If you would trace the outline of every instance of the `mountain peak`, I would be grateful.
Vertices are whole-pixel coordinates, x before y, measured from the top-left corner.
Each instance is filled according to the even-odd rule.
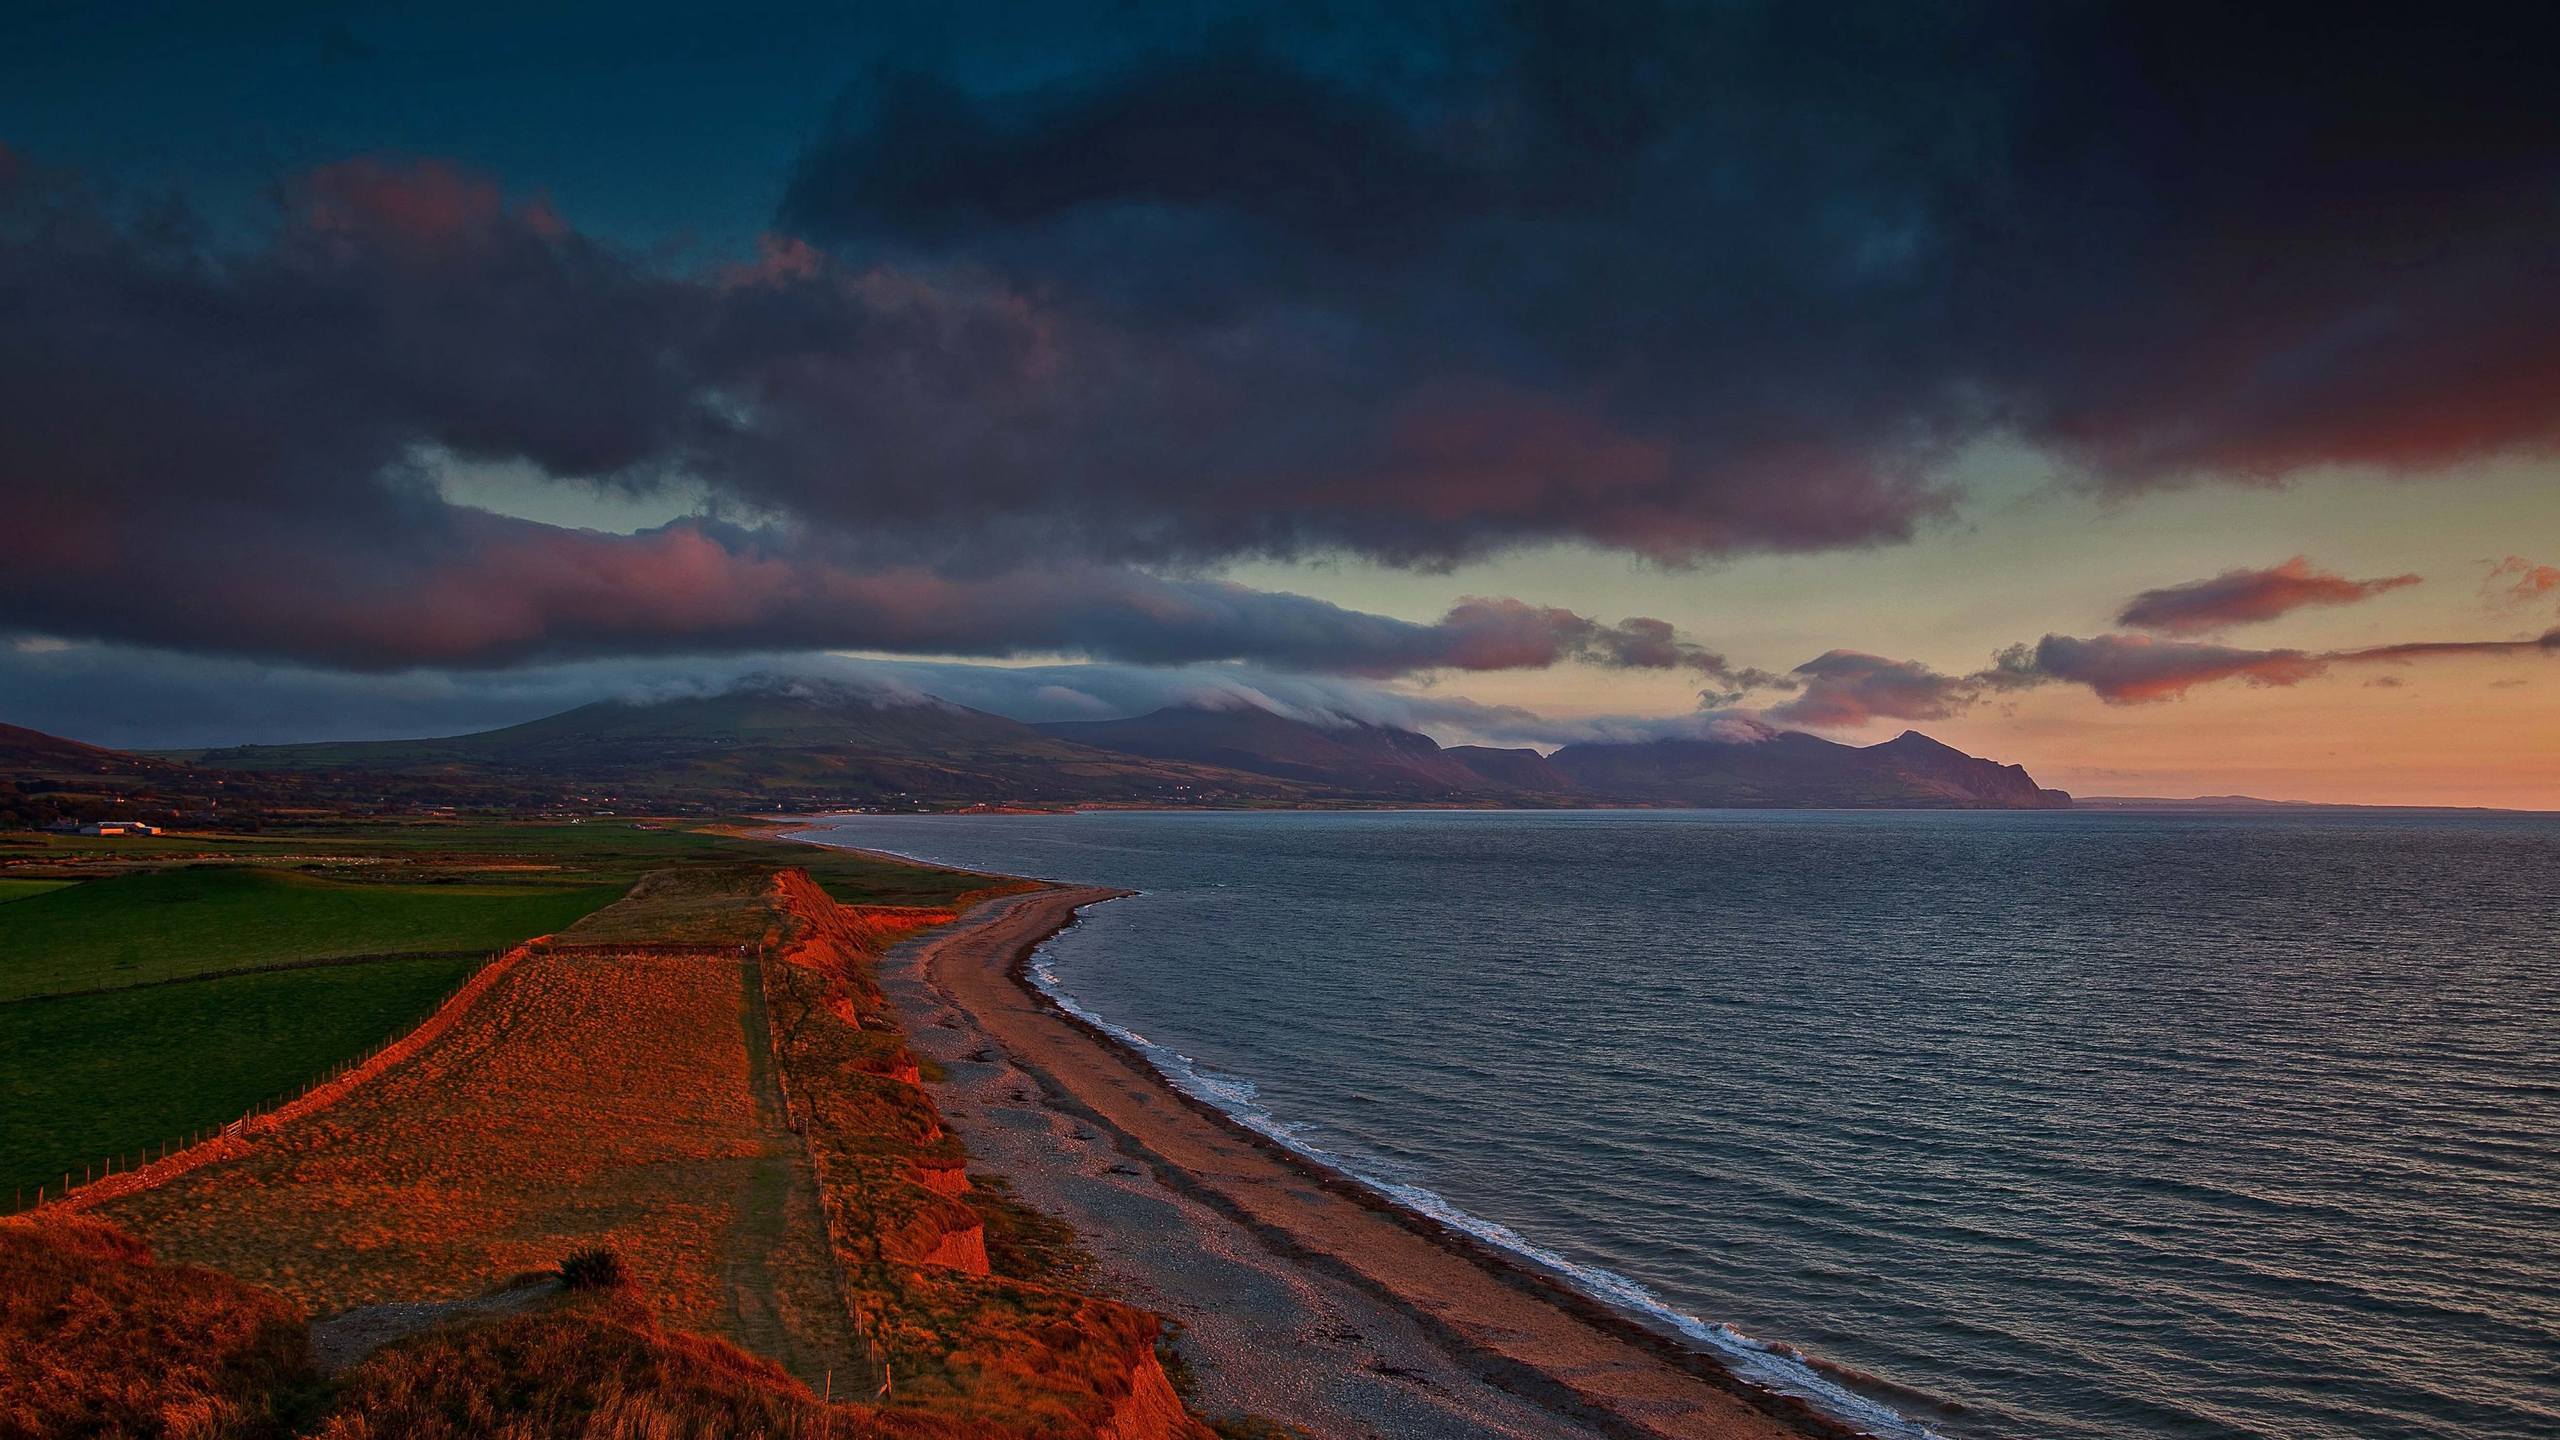
[[[1897,736],[1870,748],[1877,750],[1971,758],[1963,751],[1915,729],[1907,729]]]

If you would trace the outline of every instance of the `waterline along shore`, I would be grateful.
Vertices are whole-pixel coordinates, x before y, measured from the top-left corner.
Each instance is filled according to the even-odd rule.
[[[2514,855],[2552,856],[2560,831],[2536,816],[1654,813],[1152,813],[1058,818],[833,816],[823,839],[975,871],[1085,881],[1131,890],[1038,947],[1028,978],[1143,1056],[1168,1083],[1249,1129],[1848,1426],[1883,1437],[2085,1440],[2236,1433],[2351,1440],[2381,1432],[2535,1439],[2552,1434],[2549,1211],[2552,1152],[2534,1097],[2556,1082],[2546,907]]]
[[[1136,1051],[1040,994],[1027,970],[1035,951],[1086,907],[1127,893],[1091,887],[1060,887],[987,901],[950,928],[913,942],[884,967],[916,1033],[942,1045],[957,1094],[946,1102],[981,1154],[1040,1204],[1062,1208],[1121,1283],[1190,1326],[1188,1339],[1203,1368],[1234,1382],[1256,1411],[1319,1433],[1773,1437],[1854,1433],[1797,1401],[1749,1386],[1714,1362],[1345,1177],[1281,1147],[1172,1085]],[[1222,1317],[1177,1302],[1203,1253],[1261,1283],[1219,1282]],[[1349,1367],[1299,1348],[1309,1339],[1342,1341],[1344,1311],[1359,1313]]]

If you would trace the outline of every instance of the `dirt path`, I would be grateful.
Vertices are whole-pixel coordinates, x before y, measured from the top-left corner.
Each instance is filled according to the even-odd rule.
[[[740,963],[740,1023],[753,1102],[755,1150],[738,1192],[723,1274],[728,1290],[732,1340],[777,1361],[813,1388],[831,1389],[834,1373],[845,1370],[854,1346],[834,1286],[812,1168],[803,1142],[790,1128],[774,1065],[766,1006],[756,960]]]
[[[392,1302],[349,1310],[311,1323],[310,1331],[313,1359],[323,1371],[333,1373],[353,1364],[380,1347],[453,1321],[521,1312],[558,1291],[557,1280],[541,1280],[483,1297],[459,1300]]]
[[[914,1014],[910,1028],[955,1076],[944,1104],[982,1162],[1010,1177],[1027,1198],[1074,1221],[1131,1297],[1189,1321],[1211,1408],[1248,1408],[1323,1435],[1466,1436],[1620,1435],[1781,1440],[1830,1428],[1770,1412],[1711,1374],[1703,1374],[1360,1199],[1179,1096],[1139,1061],[1063,1016],[1014,977],[1020,958],[1108,890],[1058,890],[990,902],[951,929],[908,946],[888,970]]]

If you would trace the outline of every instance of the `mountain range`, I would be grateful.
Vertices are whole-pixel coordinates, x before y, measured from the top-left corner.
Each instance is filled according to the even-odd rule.
[[[1746,729],[1732,738],[1572,744],[1556,752],[1440,744],[1415,730],[1358,721],[1321,723],[1249,706],[1176,706],[1125,718],[1032,725],[934,698],[795,681],[643,703],[603,701],[511,727],[440,739],[258,745],[137,757],[0,726],[0,776],[17,776],[20,790],[115,795],[155,784],[177,804],[209,793],[338,809],[450,804],[464,807],[800,811],[830,808],[948,808],[973,805],[1244,806],[1345,805],[2058,808],[2070,797],[2038,787],[2022,768],[1976,758],[1912,731],[1876,746],[1849,746],[1798,732]]]
[[[1052,737],[1160,761],[1193,763],[1277,778],[1361,797],[1578,804],[1737,807],[2053,808],[2069,804],[2069,796],[2038,787],[2024,769],[1973,757],[1913,731],[1868,748],[1845,745],[1800,732],[1743,730],[1732,738],[1571,744],[1546,757],[1534,750],[1441,745],[1415,731],[1361,722],[1325,727],[1253,707],[1172,707],[1125,719],[1049,723],[1035,727]]]

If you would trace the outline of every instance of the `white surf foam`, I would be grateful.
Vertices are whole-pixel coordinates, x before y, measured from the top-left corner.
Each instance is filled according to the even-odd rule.
[[[1102,1016],[1069,992],[1057,977],[1049,945],[1043,944],[1032,955],[1025,969],[1035,988],[1070,1015],[1098,1029],[1140,1054],[1178,1091],[1213,1106],[1239,1124],[1409,1210],[1524,1261],[1589,1297],[1674,1333],[1714,1356],[1748,1383],[1811,1405],[1826,1415],[1885,1440],[1943,1440],[1938,1431],[1828,1377],[1793,1348],[1760,1340],[1726,1324],[1706,1321],[1676,1309],[1636,1281],[1605,1268],[1576,1262],[1500,1224],[1468,1212],[1428,1188],[1388,1180],[1363,1171],[1356,1162],[1307,1140],[1304,1125],[1280,1120],[1258,1102],[1258,1088],[1248,1079],[1207,1070],[1190,1057]]]
[[[1605,1268],[1575,1262],[1501,1224],[1469,1213],[1432,1190],[1371,1175],[1352,1160],[1305,1139],[1306,1125],[1281,1120],[1258,1102],[1258,1087],[1247,1078],[1208,1071],[1190,1057],[1103,1016],[1065,989],[1055,971],[1050,942],[1041,944],[1028,959],[1025,972],[1035,988],[1064,1011],[1134,1050],[1177,1090],[1214,1107],[1240,1125],[1408,1210],[1468,1235],[1549,1274],[1588,1297],[1674,1333],[1715,1357],[1748,1383],[1797,1400],[1881,1440],[1945,1440],[1937,1430],[1826,1376],[1796,1347],[1763,1341],[1727,1324],[1707,1321],[1676,1309],[1636,1281]],[[903,855],[922,864],[953,863],[928,856]],[[823,829],[804,836],[827,843]]]

